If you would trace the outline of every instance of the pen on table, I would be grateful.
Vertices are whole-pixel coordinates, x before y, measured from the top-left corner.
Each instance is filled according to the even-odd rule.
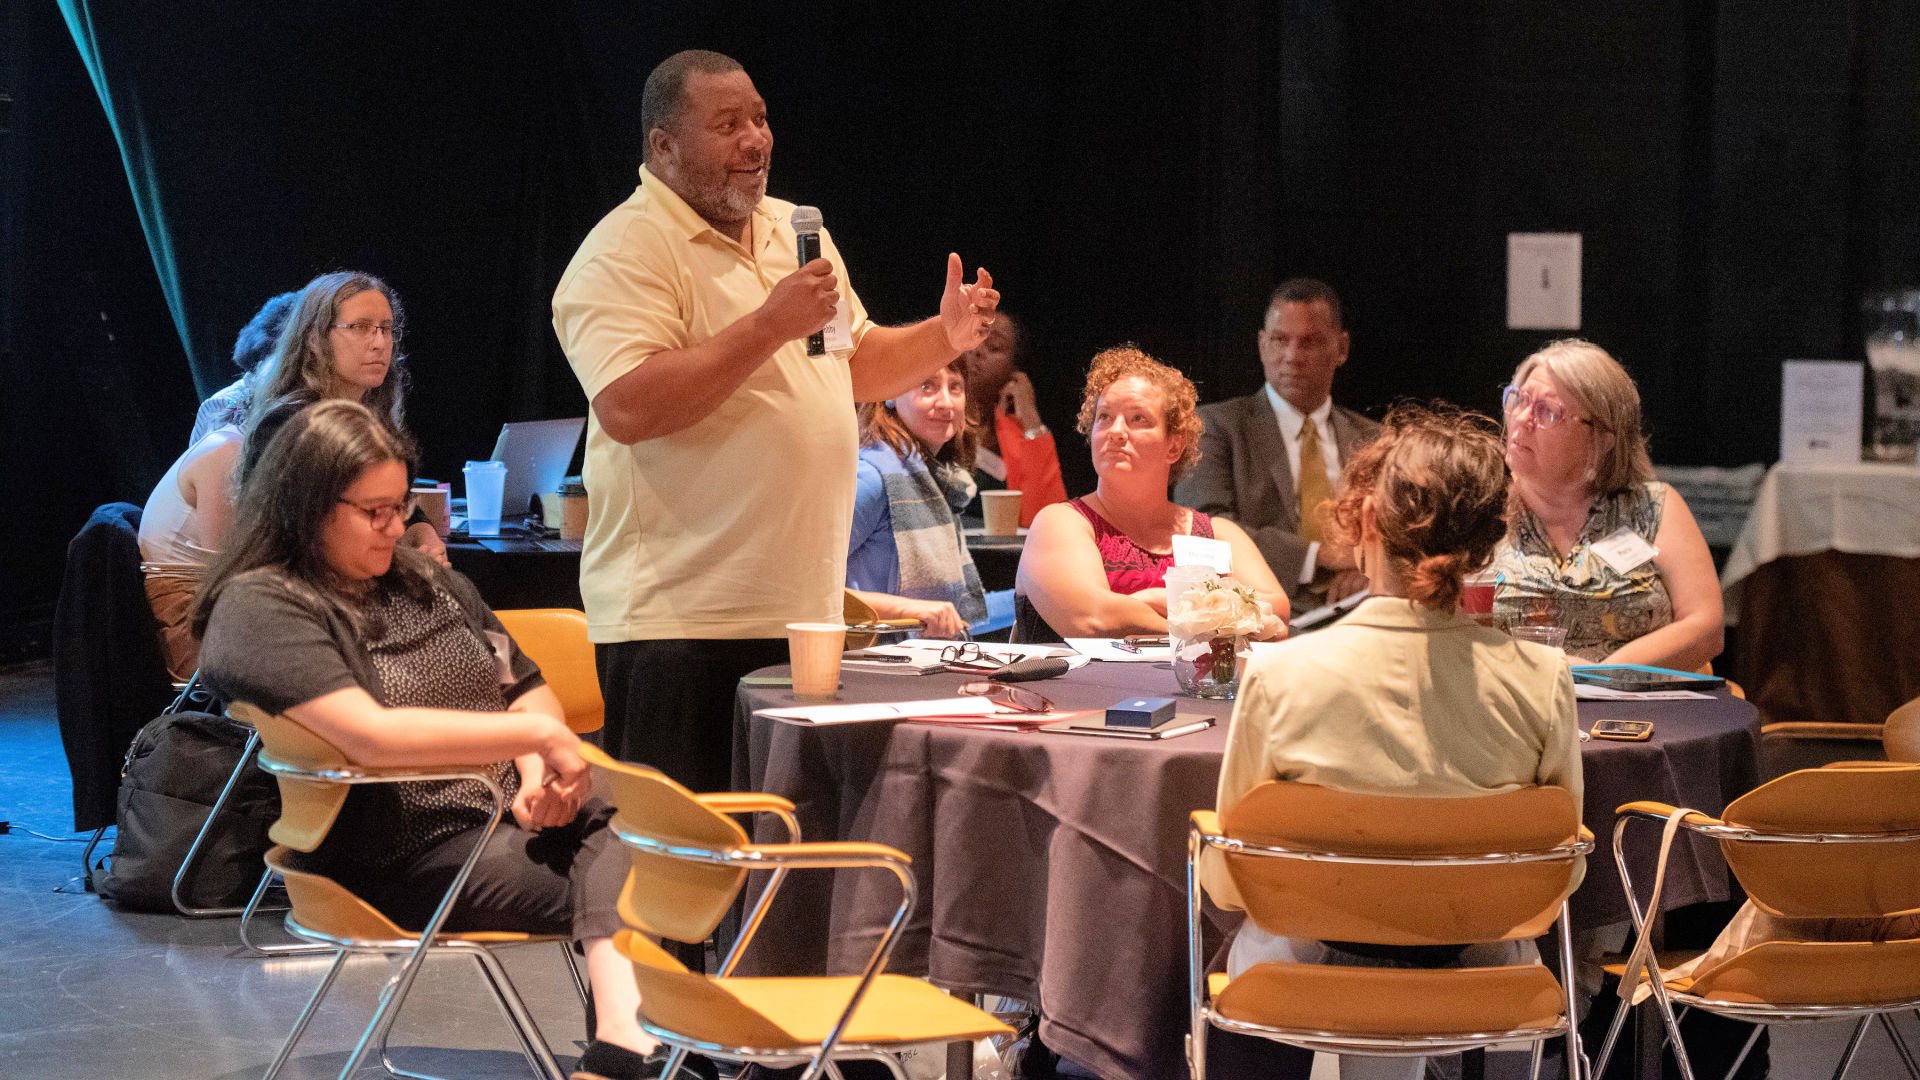
[[[1138,647],[1131,642],[1123,639],[1116,639],[1110,643],[1115,647],[1130,653],[1138,653]]]

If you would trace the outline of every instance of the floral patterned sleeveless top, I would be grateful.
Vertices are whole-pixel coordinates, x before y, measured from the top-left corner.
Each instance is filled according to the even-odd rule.
[[[1174,555],[1154,553],[1136,544],[1081,499],[1076,497],[1069,504],[1090,522],[1111,590],[1116,593],[1126,595],[1164,585],[1165,571],[1173,565]],[[1191,535],[1212,540],[1214,536],[1209,515],[1194,511],[1191,516]]]
[[[1494,609],[1496,618],[1515,624],[1534,619],[1567,629],[1566,652],[1575,658],[1596,662],[1628,642],[1673,622],[1674,610],[1666,584],[1652,559],[1622,575],[1591,550],[1593,544],[1627,527],[1652,546],[1661,524],[1667,485],[1654,481],[1596,500],[1571,550],[1562,559],[1535,514],[1525,511],[1509,536],[1497,547],[1491,568],[1499,574]]]

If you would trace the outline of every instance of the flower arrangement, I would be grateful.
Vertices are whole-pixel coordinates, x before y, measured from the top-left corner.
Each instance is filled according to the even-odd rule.
[[[1237,692],[1239,651],[1247,638],[1276,636],[1282,628],[1269,603],[1258,599],[1250,588],[1211,576],[1185,590],[1168,611],[1169,632],[1173,640],[1173,665],[1181,690],[1200,696],[1230,698]]]

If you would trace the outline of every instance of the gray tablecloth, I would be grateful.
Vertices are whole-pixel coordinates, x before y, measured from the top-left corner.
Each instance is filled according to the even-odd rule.
[[[871,840],[895,846],[913,857],[921,896],[888,970],[923,975],[950,989],[1004,994],[1040,1003],[1046,1044],[1108,1078],[1185,1076],[1181,1045],[1185,1022],[1185,830],[1190,810],[1212,807],[1230,704],[1179,699],[1181,712],[1217,716],[1216,728],[1168,741],[1142,742],[1058,734],[979,731],[912,723],[812,727],[769,720],[753,710],[795,703],[787,690],[742,686],[736,718],[735,788],[777,793],[792,799],[806,840]],[[1637,799],[1656,799],[1714,812],[1756,783],[1757,716],[1747,704],[1723,694],[1710,701],[1583,704],[1581,718],[1655,719],[1657,732],[1649,743],[1590,743],[1585,754],[1585,819],[1598,840],[1585,883],[1572,900],[1575,927],[1591,927],[1628,918],[1609,847],[1615,806]],[[870,954],[899,898],[890,874],[844,871],[790,878],[743,961],[742,974],[856,973]],[[1059,679],[1031,684],[1064,708],[1097,708],[1146,693],[1171,695],[1173,673],[1155,665],[1095,663]],[[1663,907],[1728,898],[1727,869],[1713,844],[1677,845]],[[906,700],[951,696],[963,678],[845,672],[841,700]],[[1210,950],[1240,916],[1208,910]],[[762,824],[757,839],[781,840],[778,825]],[[1651,872],[1652,843],[1641,861]]]

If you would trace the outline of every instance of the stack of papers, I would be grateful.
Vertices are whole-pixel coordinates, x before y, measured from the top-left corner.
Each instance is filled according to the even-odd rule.
[[[801,706],[760,710],[760,714],[777,719],[810,724],[829,724],[882,721],[937,717],[1010,718],[1034,715],[1006,709],[983,697],[970,696],[917,701]]]
[[[1651,701],[1692,699],[1712,699],[1713,695],[1690,690],[1627,691],[1575,681],[1576,699],[1583,700]]]

